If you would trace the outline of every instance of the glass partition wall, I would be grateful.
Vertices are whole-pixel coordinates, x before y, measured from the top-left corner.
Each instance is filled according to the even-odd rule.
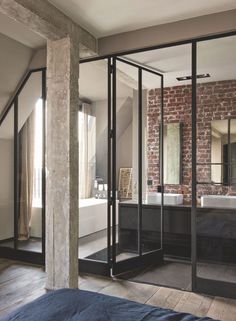
[[[139,266],[137,270],[121,276],[139,282],[168,286],[183,289],[190,289],[191,285],[191,179],[189,173],[191,169],[191,101],[192,91],[191,78],[186,80],[185,76],[191,76],[191,44],[190,44],[125,55],[125,59],[142,67],[150,68],[142,71],[142,137],[139,142],[142,147],[142,185],[142,216],[141,243],[144,256],[158,250],[163,252],[163,257],[161,261],[156,259],[143,268]],[[130,219],[134,216],[138,219],[138,214],[134,212],[135,205],[119,202],[119,215],[123,216],[122,230],[131,237],[131,223],[134,230],[137,225]],[[132,168],[134,180],[136,170],[134,161]],[[122,69],[130,76],[129,67]],[[129,240],[128,244],[132,244],[132,240]],[[157,77],[158,73],[163,77]]]
[[[96,189],[96,194],[90,194],[92,199],[106,198],[106,227],[98,232],[80,239],[80,250],[88,240],[92,239],[92,255],[80,255],[82,270],[96,272],[100,263],[104,263],[100,271],[141,282],[175,287],[187,290],[200,291],[217,295],[234,296],[235,290],[235,218],[235,168],[236,154],[234,150],[236,130],[235,83],[235,65],[232,60],[235,55],[235,36],[226,35],[148,51],[143,51],[117,57],[111,57],[106,60],[92,59],[82,64],[81,89],[83,103],[96,105],[96,127],[105,121],[106,125],[103,140],[99,139],[99,130],[96,128],[95,169],[91,185]],[[107,111],[104,118],[102,103],[105,98]],[[100,170],[100,162],[106,166],[106,173]],[[102,91],[102,98],[97,94]],[[93,75],[89,69],[93,68]]]
[[[197,165],[196,170],[196,197],[197,201],[196,222],[196,289],[216,295],[234,296],[236,292],[236,218],[235,214],[236,206],[235,164],[236,126],[236,68],[235,64],[236,48],[236,36],[204,41],[197,43],[197,66],[196,70],[197,76],[196,99],[196,131],[197,135],[196,146]]]
[[[109,249],[108,244],[108,239],[110,231],[110,225],[108,197],[108,182],[109,178],[108,163],[108,132],[109,128],[108,115],[108,82],[109,72],[108,59],[97,61],[80,65],[80,77],[79,81],[80,93],[80,97],[78,117],[79,139],[79,247],[78,254],[80,271],[109,275],[110,271],[108,264]]]
[[[189,41],[181,44],[100,59],[96,58],[81,62],[80,69],[80,98],[78,114],[79,133],[79,250],[78,254],[80,271],[105,275],[117,275],[140,282],[157,284],[235,298],[236,288],[236,222],[235,218],[236,202],[236,107],[235,103],[236,83],[235,77],[236,35],[230,34]],[[44,70],[31,71],[0,123],[0,254],[10,257],[15,252],[15,257],[42,263],[44,257],[45,228],[44,211],[45,199],[44,195],[45,183],[44,159],[45,155],[44,135],[46,90]]]
[[[17,258],[40,263],[44,262],[45,226],[44,220],[45,212],[45,180],[44,161],[45,157],[44,136],[46,89],[46,69],[31,70],[25,78],[20,88],[14,98],[11,105],[6,111],[1,120],[0,130],[1,158],[0,156],[1,166],[0,180],[1,184],[0,202],[1,206],[0,215],[1,224],[0,237],[0,253],[8,257]]]

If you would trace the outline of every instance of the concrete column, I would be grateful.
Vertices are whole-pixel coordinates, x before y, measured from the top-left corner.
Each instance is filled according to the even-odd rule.
[[[47,98],[46,141],[47,145],[46,158],[46,168],[47,172],[46,185],[46,262],[47,281],[46,286],[48,289],[69,288],[78,288],[78,136],[78,116],[77,118],[79,98],[78,89],[79,65],[79,49],[75,41],[68,37],[63,39],[55,41],[48,41],[47,64],[48,68],[47,75]]]

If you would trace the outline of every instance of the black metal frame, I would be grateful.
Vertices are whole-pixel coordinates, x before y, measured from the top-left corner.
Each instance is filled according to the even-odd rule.
[[[196,243],[196,209],[197,205],[196,192],[196,180],[197,176],[196,167],[196,156],[197,158],[196,149],[196,144],[197,134],[196,121],[197,101],[196,97],[197,81],[197,45],[195,41],[192,44],[192,112],[191,116],[192,128],[192,196],[191,219],[191,238],[192,248],[191,252],[192,274],[192,290],[195,291],[196,289],[196,253],[197,255],[196,248],[197,244]]]
[[[197,248],[197,216],[198,212],[197,201],[197,186],[201,184],[197,180],[197,165],[200,165],[197,162],[197,94],[197,45],[199,41],[193,41],[192,44],[192,197],[191,220],[191,239],[192,245],[191,247],[192,251],[191,255],[192,271],[192,290],[196,292],[202,292],[210,295],[230,297],[231,298],[236,298],[236,283],[222,281],[214,279],[210,279],[199,277],[197,273],[197,265],[198,261]],[[200,41],[206,41],[215,39],[223,37],[234,36],[236,35],[236,32],[226,34],[214,37],[205,38]],[[228,142],[230,142],[230,121],[228,118]],[[230,155],[230,151],[228,151],[229,160],[231,159]],[[220,183],[214,185],[224,185]]]
[[[181,41],[172,42],[165,44],[157,45],[141,48],[123,51],[111,54],[97,56],[89,58],[84,58],[80,60],[80,64],[94,61],[106,59],[114,57],[121,57],[125,55],[129,55],[138,53],[143,52],[149,51],[166,48],[173,47],[181,45],[191,44],[207,40],[212,40],[214,39],[227,37],[236,35],[236,30],[234,31],[233,31],[222,33],[205,36],[188,39]]]
[[[225,292],[219,285],[218,281],[216,287],[213,280],[207,280],[202,287],[202,279],[198,278],[196,269],[197,259],[196,215],[197,215],[196,189],[197,183],[196,168],[197,164],[196,151],[196,140],[197,136],[196,129],[197,92],[197,43],[199,42],[222,38],[236,35],[236,31],[197,38],[162,45],[154,46],[147,48],[143,48],[136,50],[132,50],[115,54],[108,55],[90,58],[81,60],[80,64],[108,58],[109,61],[121,60],[121,57],[129,54],[170,47],[173,47],[179,45],[190,44],[192,47],[192,80],[192,112],[191,116],[192,122],[192,196],[191,219],[191,243],[192,251],[191,255],[192,269],[192,291],[203,291],[207,293],[211,293],[210,289],[221,288],[221,290],[215,292],[215,294],[232,296],[233,291],[232,292],[231,285]],[[115,274],[128,269],[133,268],[134,264],[142,264],[142,261],[135,258],[132,260],[127,260],[124,262],[119,263],[121,267],[115,268],[118,266],[113,267],[113,272]],[[114,223],[116,219],[114,215],[115,210],[113,210],[113,247],[112,264],[114,261],[116,250],[115,244]],[[116,124],[114,116],[113,119],[113,127],[109,135],[111,141],[114,134],[113,129],[114,131]],[[162,211],[164,211],[163,192],[164,192],[163,177],[162,178],[161,190],[162,192]],[[110,67],[113,73],[113,89],[115,85],[115,70],[114,65]],[[113,100],[113,115],[114,113],[114,107],[116,98],[113,94],[112,102]],[[129,61],[125,61],[125,56],[123,61],[133,66],[134,63]],[[113,144],[112,154],[114,159],[115,152]],[[115,202],[113,197],[112,203],[115,208]],[[163,157],[161,157],[161,161],[163,162]],[[113,196],[115,192],[113,187]],[[233,286],[233,290],[236,291]]]
[[[199,42],[232,36],[236,36],[236,31],[233,31],[225,33],[217,34],[165,44],[121,52],[114,54],[95,57],[81,60],[80,63],[86,63],[104,59],[108,59],[108,138],[108,215],[108,229],[107,233],[108,255],[107,263],[87,260],[79,260],[81,266],[83,265],[82,271],[88,269],[92,273],[99,273],[108,275],[110,266],[114,261],[114,255],[117,251],[115,246],[116,236],[113,232],[112,239],[112,258],[110,253],[111,245],[111,231],[110,226],[116,222],[115,210],[116,206],[115,197],[115,190],[111,188],[111,180],[114,188],[115,177],[114,168],[114,162],[112,169],[111,162],[115,158],[115,143],[113,138],[116,127],[115,110],[116,98],[113,89],[113,95],[111,95],[111,81],[114,89],[116,81],[114,63],[118,57],[135,53],[188,44],[192,45],[192,133],[192,197],[191,220],[191,232],[192,252],[191,256],[192,264],[192,291],[202,291],[208,293],[235,297],[236,290],[233,284],[202,279],[197,277],[196,268],[197,261],[196,216],[197,212],[196,195],[196,188],[197,184],[196,175],[196,119],[197,97],[196,93],[197,85],[197,63],[197,43]],[[0,247],[0,254],[6,257],[22,259],[37,263],[37,260],[45,261],[41,253],[39,257],[36,253],[26,252],[13,249],[5,249]],[[3,115],[0,120],[0,126],[8,113],[14,103],[17,107],[17,102],[16,98],[27,81],[30,76],[31,72],[47,70],[44,68],[31,71],[27,74],[14,98],[9,104],[5,110]],[[44,217],[43,234],[45,237],[45,215]],[[162,206],[163,204],[163,177],[162,179]],[[16,152],[18,143],[15,140],[14,146]],[[112,221],[111,220],[111,206],[113,206]],[[125,270],[128,266],[129,262],[125,262]],[[45,179],[42,185],[45,191]],[[18,192],[15,189],[15,198]],[[142,263],[139,259],[136,263]],[[113,119],[112,126],[111,128],[111,119]],[[45,92],[42,96],[45,98]],[[45,244],[43,250],[45,253]],[[131,262],[131,268],[134,262]],[[145,258],[148,262],[148,257]],[[16,168],[13,170],[16,172]],[[45,196],[44,201],[45,204]]]
[[[161,122],[163,122],[164,116],[164,99],[163,94],[164,90],[163,88],[164,82],[162,74],[148,67],[142,66],[118,57],[113,57],[111,66],[112,74],[112,126],[110,138],[112,146],[112,221],[112,259],[110,263],[112,270],[112,274],[116,275],[137,267],[137,265],[140,266],[148,265],[155,262],[161,263],[163,259],[163,209],[161,212],[161,248],[148,253],[143,253],[142,248],[142,212],[143,202],[142,198],[143,190],[142,192],[143,174],[143,163],[142,159],[143,155],[142,139],[143,133],[143,120],[142,85],[142,75],[143,71],[151,73],[161,78],[161,101],[160,105],[161,115]],[[138,219],[138,256],[121,261],[116,260],[117,253],[116,234],[117,225],[116,218],[116,163],[116,62],[118,61],[131,66],[137,68],[138,74],[138,213],[137,211]],[[163,207],[163,165],[161,172],[162,200],[162,209]],[[161,158],[160,163],[163,164],[163,143],[162,146],[160,158]],[[163,140],[163,132],[161,136]],[[163,126],[161,126],[161,127],[163,131]]]
[[[40,264],[44,264],[45,260],[45,192],[46,181],[45,174],[45,120],[46,98],[46,68],[38,68],[36,69],[32,69],[27,72],[15,94],[10,101],[6,107],[0,119],[0,127],[10,111],[14,108],[14,246],[13,248],[1,246],[0,242],[0,256],[12,259],[20,260],[32,263]],[[43,103],[43,158],[42,181],[42,251],[41,253],[29,251],[18,249],[18,220],[19,198],[19,146],[18,123],[18,117],[19,111],[18,98],[31,76],[33,74],[41,71],[41,80],[42,78],[41,87],[42,92],[41,96]]]

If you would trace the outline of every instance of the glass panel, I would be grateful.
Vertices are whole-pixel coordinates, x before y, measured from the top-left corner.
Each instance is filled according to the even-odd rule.
[[[197,167],[197,182],[200,184],[211,184],[210,189],[212,189],[214,184],[215,185],[220,185],[218,184],[228,185],[228,165],[226,164],[214,164],[208,163],[210,164],[198,164]]]
[[[107,139],[108,133],[108,116],[107,85],[108,81],[107,77],[108,69],[107,60],[98,61],[81,64],[79,84],[80,90],[80,99],[78,119],[79,135],[79,258],[102,261],[107,262],[108,253],[107,246],[107,200],[108,174],[107,165],[108,151],[107,147],[108,143]]]
[[[162,241],[161,232],[162,234],[161,225],[161,193],[158,193],[158,186],[160,186],[160,153],[159,149],[160,133],[160,120],[162,95],[161,90],[161,77],[152,73],[143,70],[142,79],[143,77],[143,88],[142,92],[143,102],[143,140],[142,144],[143,148],[143,196],[142,219],[142,248],[143,254],[152,251],[157,250],[162,248],[161,239]]]
[[[18,187],[19,192],[18,199],[18,249],[27,251],[38,252],[42,252],[42,177],[43,155],[43,112],[42,91],[42,72],[32,73],[25,86],[19,96],[18,101],[18,125],[19,159],[18,174],[19,178]]]
[[[205,183],[197,185],[198,208],[197,211],[197,277],[210,280],[221,281],[236,283],[236,223],[235,210],[236,206],[235,187],[231,186],[235,179],[236,174],[234,168],[234,163],[236,160],[234,149],[236,129],[235,128],[235,120],[228,120],[236,116],[234,99],[236,92],[236,67],[234,62],[236,53],[236,37],[227,37],[198,43],[197,74],[200,75],[210,73],[207,78],[198,78],[197,91],[197,153],[198,161],[197,172],[198,182]]]
[[[192,93],[191,78],[186,80],[185,76],[191,76],[191,45],[186,45],[177,46],[127,55],[126,57],[135,62],[151,68],[164,75],[164,131],[165,135],[164,140],[164,168],[165,174],[164,197],[164,209],[163,216],[164,224],[163,265],[156,261],[148,268],[142,269],[134,279],[138,281],[185,289],[189,289],[191,281],[191,265],[190,261],[191,251],[191,97]],[[143,146],[143,175],[143,189],[144,193],[143,216],[143,250],[144,254],[151,251],[160,249],[160,214],[161,206],[160,167],[160,77],[149,75],[149,72],[143,71],[143,95],[147,90],[147,108],[145,124],[146,128],[145,139]],[[178,80],[181,76],[183,80]]]
[[[138,188],[139,184],[138,175],[138,69],[123,62],[117,61],[117,79],[116,93],[117,97],[116,106],[116,161],[117,183],[117,187],[119,203],[117,215],[117,220],[118,224],[117,229],[117,261],[138,256]]]
[[[232,185],[236,185],[236,119],[230,119],[230,164],[231,162],[230,167],[230,184]]]
[[[12,107],[0,127],[0,188],[0,247],[14,247],[14,108]]]
[[[164,166],[164,184],[180,184],[181,170],[181,163],[180,165],[181,159],[181,130],[180,128],[181,124],[179,123],[170,123],[164,125],[164,161],[165,159]]]

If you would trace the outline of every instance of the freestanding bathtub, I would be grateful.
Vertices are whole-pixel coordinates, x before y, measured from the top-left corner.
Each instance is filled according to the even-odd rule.
[[[79,202],[79,238],[102,230],[107,228],[107,199],[87,198],[89,199],[80,199]],[[31,226],[31,235],[35,237],[41,237],[42,233],[41,222],[41,218],[42,216],[41,209],[35,209],[33,210]],[[116,212],[118,218],[118,209]],[[118,200],[117,202],[117,209],[118,207]]]
[[[201,206],[204,207],[223,208],[235,208],[236,210],[236,196],[220,195],[204,195],[202,196],[201,197]]]

